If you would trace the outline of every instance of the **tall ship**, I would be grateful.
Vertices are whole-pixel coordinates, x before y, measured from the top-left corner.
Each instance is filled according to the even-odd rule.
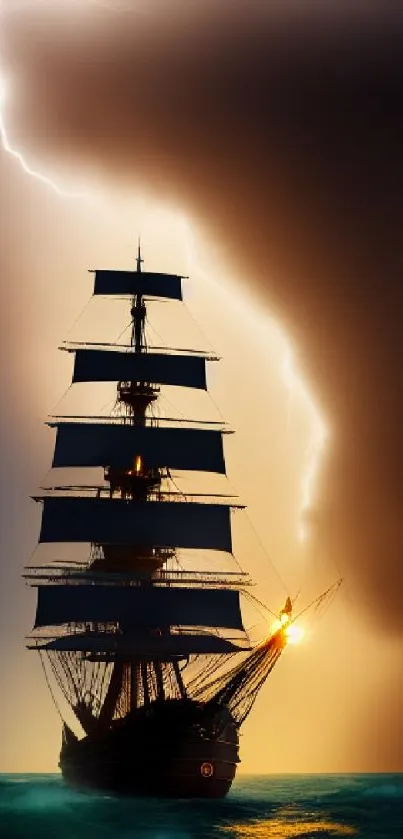
[[[254,646],[244,625],[241,605],[243,597],[249,597],[250,576],[233,563],[231,514],[239,504],[232,496],[199,493],[187,496],[177,485],[176,474],[195,472],[225,475],[224,443],[227,425],[161,416],[159,402],[163,385],[206,390],[206,365],[212,355],[198,351],[156,348],[148,346],[146,324],[150,300],[182,301],[182,276],[144,271],[139,246],[136,271],[95,270],[94,294],[130,300],[130,344],[68,344],[74,355],[73,382],[116,382],[116,404],[110,416],[52,417],[48,424],[57,429],[52,468],[68,470],[104,470],[100,485],[53,485],[34,498],[43,506],[39,542],[48,544],[53,559],[26,570],[29,583],[37,588],[36,618],[27,646],[39,652],[48,684],[63,720],[60,768],[66,781],[81,788],[93,788],[125,795],[216,798],[224,796],[230,788],[239,762],[239,731],[266,679],[280,657],[294,626],[290,599],[283,605],[274,628]],[[59,559],[60,542],[69,548],[86,544],[86,561]],[[221,558],[220,571],[210,570],[200,560],[211,552]]]

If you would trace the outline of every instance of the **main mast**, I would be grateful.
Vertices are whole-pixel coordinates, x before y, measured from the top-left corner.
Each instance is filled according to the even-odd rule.
[[[148,661],[134,657],[127,661],[115,661],[110,683],[100,715],[101,724],[109,725],[119,701],[125,705],[128,711],[134,711],[142,701],[145,706],[150,703],[150,682],[156,686],[156,699],[164,700],[164,665],[159,661]],[[104,559],[104,570],[121,571],[140,574],[144,578],[155,578],[165,561],[175,554],[174,550],[162,550],[157,547],[135,549],[131,546],[101,545]],[[110,467],[105,470],[105,478],[109,483],[111,496],[117,491],[124,500],[143,501],[160,490],[162,477],[160,469],[149,469],[140,454],[136,454],[130,470],[117,470]],[[123,404],[129,424],[140,428],[146,426],[146,411],[158,397],[159,387],[151,382],[130,380],[117,382],[118,401]],[[138,355],[147,351],[145,327],[147,311],[142,287],[139,283],[131,302],[131,348]],[[173,662],[171,677],[176,678],[178,694],[185,698],[186,692],[177,662]],[[141,274],[142,259],[139,239],[136,263],[136,273]]]
[[[161,475],[160,470],[148,469],[140,454],[136,454],[131,465],[131,469],[117,470],[112,467],[105,470],[105,478],[110,484],[111,495],[116,491],[120,491],[121,497],[136,500],[147,499],[151,491],[156,491],[161,485]],[[159,389],[157,385],[146,381],[124,380],[117,383],[117,396],[119,403],[123,404],[128,423],[137,427],[144,427],[146,423],[146,413],[148,408],[158,397]],[[147,313],[142,287],[139,282],[131,302],[131,337],[130,346],[137,356],[147,351],[145,331],[145,324]],[[136,264],[136,273],[140,276],[142,260],[139,240]],[[118,560],[115,554],[114,562]],[[131,557],[134,552],[129,551]]]
[[[141,352],[144,346],[145,348],[145,328],[146,308],[141,291],[140,291],[132,298],[132,307],[131,312],[132,320],[131,343],[134,347],[136,352]],[[140,239],[139,239],[136,266],[137,273],[141,273],[141,266],[143,262],[141,255]]]

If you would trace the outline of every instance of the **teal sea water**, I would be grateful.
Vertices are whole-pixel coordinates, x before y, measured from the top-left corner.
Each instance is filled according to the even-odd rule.
[[[363,839],[403,839],[403,775],[240,776],[227,798],[219,801],[206,801],[123,799],[102,795],[80,793],[70,790],[58,775],[4,775],[0,776],[0,839],[116,839],[287,839],[292,836],[301,839],[319,839],[325,837],[354,836]]]

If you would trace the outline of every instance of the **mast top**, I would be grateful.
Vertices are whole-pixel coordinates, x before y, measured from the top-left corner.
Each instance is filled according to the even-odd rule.
[[[137,272],[141,272],[141,265],[144,261],[142,257],[141,256],[141,246],[140,235],[138,238],[138,246],[136,264],[136,268]]]

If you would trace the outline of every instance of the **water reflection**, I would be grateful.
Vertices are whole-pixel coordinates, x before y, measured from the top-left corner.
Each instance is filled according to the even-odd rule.
[[[315,837],[331,837],[356,835],[357,831],[352,827],[327,820],[296,818],[290,821],[286,815],[265,820],[260,820],[253,823],[237,824],[221,828],[230,839],[288,839],[292,837],[300,839],[308,839]]]

